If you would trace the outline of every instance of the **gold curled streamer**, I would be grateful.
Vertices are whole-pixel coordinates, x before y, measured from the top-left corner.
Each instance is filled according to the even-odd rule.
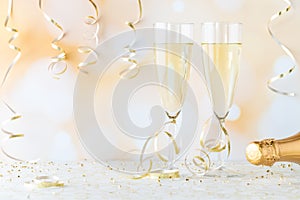
[[[18,37],[19,33],[19,31],[15,28],[9,27],[8,25],[13,13],[13,4],[14,4],[13,0],[9,0],[8,3],[8,11],[4,24],[5,29],[13,34],[9,40],[8,43],[9,48],[17,52],[17,54],[12,61],[6,71],[1,84],[1,90],[6,82],[6,81],[9,74],[21,56],[21,48],[20,48],[13,44],[13,41]],[[8,137],[3,140],[2,139],[1,151],[4,155],[11,159],[18,161],[24,161],[11,155],[5,151],[4,146],[4,145],[8,140],[16,138],[24,137],[24,134],[16,133],[6,130],[6,126],[11,123],[21,118],[22,116],[16,113],[9,104],[2,100],[3,103],[13,115],[12,117],[2,122],[2,124],[1,131],[8,136]]]
[[[279,40],[273,33],[270,26],[271,26],[271,23],[282,15],[288,12],[289,12],[292,7],[292,5],[290,1],[288,0],[284,0],[288,5],[285,9],[280,11],[273,15],[271,17],[268,22],[267,26],[268,32],[271,37],[292,60],[294,64],[293,65],[290,69],[283,73],[281,73],[278,75],[272,78],[267,81],[267,85],[270,90],[278,94],[284,95],[285,96],[289,96],[293,97],[296,96],[296,93],[292,92],[286,92],[275,88],[272,84],[277,81],[284,78],[292,73],[296,67],[296,60],[290,49],[281,42]]]
[[[200,139],[200,143],[201,147],[202,147],[208,150],[208,152],[220,152],[226,149],[227,147],[227,158],[230,156],[231,148],[230,140],[228,132],[225,126],[224,127],[226,117],[228,116],[229,112],[227,112],[224,117],[219,117],[215,112],[214,114],[216,117],[218,119],[221,130],[225,137],[225,142],[222,140],[218,141],[218,142],[215,146],[211,147],[208,147],[207,142],[210,142],[208,141],[204,142],[204,134],[201,135]],[[208,121],[208,119],[205,124],[207,125]],[[214,141],[216,140],[211,140]]]
[[[59,53],[58,55],[51,58],[51,62],[52,61],[48,68],[49,71],[55,79],[59,79],[61,75],[65,73],[67,69],[67,65],[65,61],[67,55],[65,50],[57,44],[62,40],[62,39],[65,35],[65,33],[63,27],[57,22],[52,18],[45,13],[42,7],[42,0],[39,0],[39,7],[42,12],[43,15],[46,20],[54,25],[61,33],[51,42],[51,46],[53,49],[58,51]],[[61,63],[63,64],[62,67],[59,67],[58,64]]]
[[[147,172],[141,175],[136,175],[131,178],[135,180],[136,180],[144,178],[149,176],[150,173],[152,169],[153,163],[151,159],[149,162],[149,166]],[[138,168],[141,166],[141,162],[140,165]]]
[[[172,179],[181,177],[180,176],[179,171],[176,169],[170,169],[152,170],[153,163],[151,159],[149,163],[149,167],[147,171],[147,172],[141,175],[138,175],[131,177],[132,179],[137,180],[142,179],[147,177],[150,178],[164,179],[168,178]]]
[[[202,149],[198,149],[199,153],[200,151],[199,155],[196,155],[192,157],[192,163],[196,168],[196,170],[193,170],[188,162],[188,154],[185,158],[185,162],[184,163],[186,167],[192,174],[199,175],[203,175],[209,170],[211,163],[210,156]],[[207,162],[206,159],[204,157],[204,156],[207,158]],[[201,154],[201,153],[205,155],[203,156]]]
[[[13,11],[13,0],[9,0],[8,3],[8,13],[5,20],[4,25],[5,29],[13,34],[9,40],[8,43],[9,48],[17,52],[17,54],[14,58],[12,62],[10,64],[6,72],[2,81],[1,86],[2,87],[6,81],[7,78],[10,72],[13,68],[19,59],[20,59],[21,55],[21,49],[12,43],[18,37],[19,33],[19,31],[15,28],[9,27],[8,24],[12,15]]]
[[[173,136],[170,132],[166,131],[162,132],[165,133],[167,136],[168,137],[171,139],[175,152],[176,155],[179,154],[180,151],[178,146]],[[164,162],[168,162],[168,159],[157,151],[156,152],[157,148],[157,140],[158,134],[155,138],[154,136],[155,143],[154,148],[155,146],[155,151],[160,160]]]
[[[95,46],[96,48],[99,42],[99,36],[98,36],[100,28],[99,23],[100,16],[98,7],[96,3],[92,0],[89,0],[90,3],[93,7],[95,11],[95,16],[90,15],[86,17],[86,19],[85,23],[88,25],[96,25],[96,29],[94,34],[93,37],[95,40]],[[79,63],[77,67],[78,67],[79,70],[86,73],[87,72],[83,70],[84,67],[95,64],[96,63],[98,59],[98,55],[95,50],[91,47],[85,46],[81,46],[77,48],[77,51],[82,54],[91,54],[94,56],[94,60],[87,62],[84,61]]]
[[[59,178],[55,176],[38,176],[33,179],[33,180],[29,182],[25,182],[25,185],[30,186],[36,188],[41,188],[58,187],[64,187],[64,182],[59,180]]]
[[[8,125],[10,123],[21,118],[22,116],[18,114],[4,101],[3,100],[4,105],[13,113],[13,115],[12,117],[8,119],[3,122],[2,121],[2,126],[1,130],[4,134],[8,135],[8,137],[2,141],[1,150],[3,154],[9,158],[14,160],[17,161],[25,161],[23,160],[18,158],[11,155],[5,151],[4,146],[4,145],[8,140],[16,138],[24,137],[24,134],[18,133],[14,133],[5,129],[4,127]]]
[[[81,72],[88,73],[83,69],[86,67],[90,65],[96,64],[98,60],[98,55],[95,50],[90,47],[86,46],[80,46],[82,47],[78,47],[77,51],[80,53],[85,54],[90,54],[94,56],[94,60],[87,62],[84,61],[79,63],[77,67]]]
[[[166,122],[161,129],[152,136],[148,137],[148,138],[145,143],[142,149],[141,155],[140,158],[141,167],[143,162],[143,157],[147,146],[149,142],[150,142],[153,138],[155,146],[154,144],[155,151],[157,155],[161,161],[166,162],[169,160],[165,158],[165,157],[158,152],[157,144],[158,136],[163,133],[164,134],[171,140],[176,154],[179,154],[180,151],[176,142],[176,141],[171,133],[167,131],[162,131],[163,128],[168,124],[174,124],[174,123],[173,119],[172,121]]]
[[[176,142],[176,141],[171,133],[167,131],[162,131],[164,127],[168,124],[174,124],[174,118],[173,120],[165,123],[164,124],[161,129],[152,136],[148,137],[142,148],[142,150],[140,156],[140,165],[139,163],[138,169],[143,166],[143,164],[148,158],[144,159],[144,155],[149,142],[152,140],[155,140],[154,145],[155,150],[156,154],[160,160],[164,162],[168,162],[168,159],[166,158],[157,151],[157,140],[159,135],[161,134],[165,134],[171,140],[176,154],[179,154],[180,150]],[[169,169],[153,170],[152,172],[152,167],[153,163],[151,159],[149,161],[149,167],[146,173],[143,174],[138,176],[134,176],[133,179],[141,179],[146,177],[153,178],[178,178],[180,177],[179,172],[177,169]]]
[[[99,12],[98,6],[97,5],[93,0],[89,0],[89,1],[92,5],[95,11],[95,16],[90,15],[86,17],[86,19],[85,23],[89,25],[96,25],[96,30],[93,36],[94,39],[95,37],[95,42],[96,46],[98,45],[99,41],[99,37],[98,35],[100,27],[98,21],[99,23],[99,20],[101,16]]]
[[[136,176],[132,177],[132,179],[137,180],[142,179],[147,177],[151,178],[164,179],[170,178],[168,179],[180,178],[180,174],[178,170],[176,169],[171,169],[169,170],[165,169],[159,170],[155,170],[151,171],[152,165],[152,161],[150,166],[148,172],[145,173],[139,176]]]
[[[229,158],[231,151],[231,147],[230,138],[227,130],[225,126],[224,127],[225,121],[225,119],[227,115],[229,114],[227,113],[225,117],[225,118],[217,118],[219,119],[219,123],[222,130],[223,135],[224,133],[225,139],[225,143],[224,148],[221,148],[217,149],[219,148],[215,149],[220,151],[215,151],[218,152],[222,151],[226,149],[226,144],[227,146],[227,158]]]
[[[135,21],[131,22],[125,22],[126,25],[132,30],[134,34],[134,38],[131,42],[131,43],[124,47],[127,53],[122,57],[123,61],[130,63],[130,66],[120,72],[119,74],[121,78],[130,79],[136,77],[139,72],[140,69],[139,68],[138,62],[134,59],[134,57],[136,54],[136,52],[132,47],[136,41],[136,30],[135,26],[142,20],[143,14],[143,9],[141,0],[138,0],[139,15],[137,19]]]
[[[224,125],[225,123],[225,119],[227,116],[229,112],[228,111],[224,117],[219,117],[215,112],[215,116],[217,117],[221,130],[224,135],[225,139],[225,141],[222,140],[222,139],[218,141],[215,145],[211,147],[209,144],[211,143],[215,143],[214,139],[209,140],[205,140],[204,135],[205,134],[201,134],[200,139],[200,146],[202,147],[201,154],[202,152],[207,159],[208,161],[207,163],[206,160],[203,156],[197,155],[193,156],[192,161],[195,167],[198,167],[198,169],[203,169],[203,171],[198,170],[198,173],[190,169],[189,165],[187,163],[188,160],[186,156],[185,161],[185,165],[188,169],[188,170],[194,174],[198,174],[202,175],[209,170],[209,169],[211,165],[211,159],[209,155],[209,152],[221,152],[227,149],[227,159],[230,155],[231,151],[231,147],[230,138],[227,130]],[[209,118],[205,123],[203,127],[208,126],[209,122]],[[205,152],[207,151],[208,153]]]
[[[150,178],[166,179],[169,178],[169,179],[180,178],[180,174],[178,169],[172,169],[166,170],[168,169],[165,169],[161,170],[155,170],[150,172],[148,176]]]
[[[209,169],[211,165],[211,160],[209,154],[205,151],[206,149],[209,153],[212,149],[214,150],[221,149],[220,146],[221,145],[216,145],[212,148],[208,149],[206,145],[205,146],[206,142],[204,142],[204,136],[202,133],[200,136],[200,147],[203,147],[200,149],[198,149],[199,153],[199,155],[196,155],[192,156],[191,160],[194,167],[196,167],[196,170],[193,170],[188,162],[189,162],[188,155],[186,155],[184,165],[185,163],[185,167],[193,174],[198,175],[204,175]],[[204,127],[205,127],[209,125],[209,119],[205,121]],[[201,153],[204,154],[202,157]],[[204,158],[206,157],[207,159]]]

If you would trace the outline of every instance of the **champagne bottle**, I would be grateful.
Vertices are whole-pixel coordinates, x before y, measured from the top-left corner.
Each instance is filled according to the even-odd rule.
[[[292,136],[282,139],[278,140],[272,139],[267,139],[260,141],[255,141],[249,144],[246,149],[246,157],[249,162],[255,165],[260,165],[271,166],[276,162],[293,162],[299,164],[300,164],[300,132]]]

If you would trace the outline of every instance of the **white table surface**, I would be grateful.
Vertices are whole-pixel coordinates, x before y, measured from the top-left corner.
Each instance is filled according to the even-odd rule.
[[[77,162],[39,162],[34,164],[23,162],[0,162],[0,200],[23,199],[45,200],[50,199],[137,199],[300,199],[300,167],[296,164],[277,164],[270,168],[253,166],[245,162],[230,162],[225,166],[237,172],[238,176],[224,177],[211,177],[207,176],[199,177],[192,177],[183,167],[181,170],[181,177],[178,179],[169,179],[145,178],[138,180],[134,180],[123,174],[118,173],[108,169],[96,162],[88,160]],[[64,183],[64,187],[38,188],[24,183],[32,181],[35,177],[40,175],[57,176]]]

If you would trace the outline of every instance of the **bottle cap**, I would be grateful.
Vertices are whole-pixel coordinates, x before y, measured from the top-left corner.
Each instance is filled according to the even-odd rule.
[[[253,142],[248,145],[246,149],[246,157],[249,162],[255,165],[261,165],[272,166],[275,162],[279,160],[279,157],[277,153],[274,141],[274,139],[265,139],[267,140],[257,141]]]
[[[262,154],[260,148],[259,149],[259,144],[256,143],[258,142],[255,142],[251,143],[247,146],[246,151],[246,157],[249,162],[255,165],[260,165],[261,163],[262,158]]]

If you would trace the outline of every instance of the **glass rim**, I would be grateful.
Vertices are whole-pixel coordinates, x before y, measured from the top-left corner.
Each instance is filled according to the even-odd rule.
[[[152,24],[154,25],[158,24],[162,24],[177,25],[195,25],[195,23],[189,22],[185,23],[177,22],[156,22]]]
[[[206,25],[216,25],[218,24],[223,25],[243,25],[243,24],[242,22],[228,21],[212,21],[208,22],[201,22],[200,24],[201,26]]]

